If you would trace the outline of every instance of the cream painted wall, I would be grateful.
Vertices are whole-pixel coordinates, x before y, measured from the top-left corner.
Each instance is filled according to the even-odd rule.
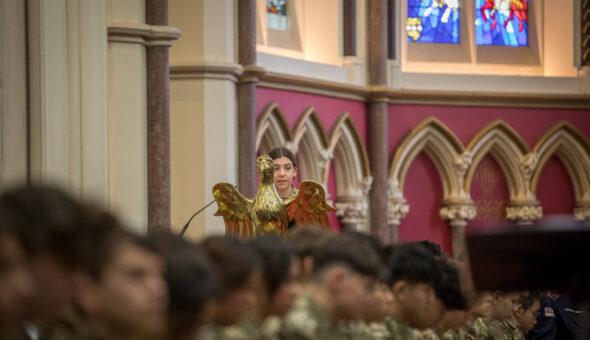
[[[110,209],[120,215],[125,222],[133,229],[144,234],[147,230],[147,112],[146,101],[146,49],[144,45],[136,42],[108,42],[108,100],[109,122],[109,172],[110,176],[109,187],[109,201]],[[107,5],[108,23],[110,27],[119,23],[145,24],[145,0],[128,0],[124,1],[108,0]]]
[[[29,62],[30,164],[31,180],[39,182],[55,184],[77,195],[106,206],[108,201],[108,154],[106,96],[106,21],[105,2],[101,0],[89,2],[81,0],[60,0],[52,1],[28,0]]]
[[[171,78],[170,92],[171,104],[171,208],[173,229],[179,231],[194,212],[213,199],[211,191],[214,184],[222,181],[236,183],[236,111],[235,72],[241,68],[235,62],[235,1],[231,0],[177,0],[169,3],[169,23],[182,31],[183,35],[170,50]],[[187,233],[188,238],[198,239],[206,235],[224,233],[223,219],[212,215],[218,209],[214,203],[193,221]],[[182,74],[175,73],[175,67],[184,67]]]

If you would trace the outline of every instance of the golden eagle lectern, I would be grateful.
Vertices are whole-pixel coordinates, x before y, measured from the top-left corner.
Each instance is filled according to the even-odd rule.
[[[248,199],[241,195],[231,183],[218,183],[213,188],[213,195],[218,205],[218,210],[214,215],[224,217],[226,229],[226,234],[247,238],[267,233],[283,234],[293,220],[295,224],[320,224],[331,229],[327,214],[336,210],[325,202],[325,192],[321,185],[313,181],[306,180],[300,183],[298,196],[282,201],[274,188],[273,175],[273,161],[269,156],[263,155],[257,158],[257,166],[259,174],[259,184],[257,192],[253,199]]]

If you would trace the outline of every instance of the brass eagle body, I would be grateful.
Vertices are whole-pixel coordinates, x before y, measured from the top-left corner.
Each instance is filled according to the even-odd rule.
[[[213,188],[213,194],[219,208],[215,215],[224,217],[227,234],[248,238],[267,233],[274,233],[281,234],[286,231],[290,221],[294,221],[297,224],[306,223],[319,223],[331,229],[327,214],[336,210],[325,202],[325,193],[321,185],[312,181],[304,181],[300,184],[298,196],[283,202],[274,188],[272,159],[265,154],[257,158],[257,166],[259,174],[259,186],[254,199],[248,199],[243,196],[229,183],[218,183]]]

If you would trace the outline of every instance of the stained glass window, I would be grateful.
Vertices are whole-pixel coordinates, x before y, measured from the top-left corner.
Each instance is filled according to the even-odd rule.
[[[266,15],[267,27],[273,29],[286,31],[289,29],[287,13],[287,0],[266,0]]]
[[[460,14],[459,7],[459,0],[407,0],[407,15],[406,30],[408,37],[408,42],[450,43],[457,44],[461,41],[459,34],[460,30],[459,23]]]
[[[475,29],[476,45],[483,45],[523,46],[528,46],[527,36],[528,24],[527,20],[528,4],[528,0],[476,0]]]

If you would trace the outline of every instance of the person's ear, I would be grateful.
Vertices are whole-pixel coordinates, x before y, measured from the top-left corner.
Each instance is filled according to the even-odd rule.
[[[499,291],[494,291],[492,294],[492,305],[497,305],[499,301],[499,300],[502,296],[502,293]]]
[[[294,180],[297,173],[297,167],[294,167],[293,178]]]
[[[346,274],[343,267],[332,267],[326,275],[326,279],[328,288],[331,292],[336,294],[341,291],[342,284],[345,278]]]
[[[522,305],[523,304],[517,304],[514,310],[514,314],[517,316],[519,316],[523,314],[525,310],[524,309]]]
[[[304,279],[306,281],[311,279],[313,272],[313,257],[311,256],[305,256],[302,260],[302,275]]]
[[[409,288],[406,282],[402,280],[394,283],[392,287],[392,291],[394,299],[394,300],[401,301],[405,300],[407,298],[408,288]]]

